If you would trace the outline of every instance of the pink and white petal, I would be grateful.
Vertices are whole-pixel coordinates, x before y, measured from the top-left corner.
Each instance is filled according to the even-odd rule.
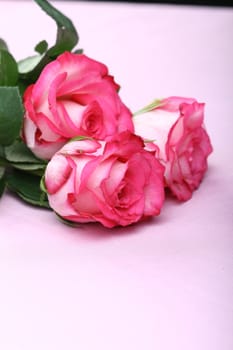
[[[37,127],[33,121],[28,117],[27,113],[26,112],[26,116],[24,119],[24,133],[23,133],[25,140],[26,143],[29,148],[33,148],[35,145],[35,136],[37,128]]]
[[[75,182],[79,176],[79,174],[77,174],[75,169],[74,168],[69,177],[69,180],[65,182],[63,186],[60,189],[60,190],[55,193],[51,195],[48,194],[48,198],[51,208],[61,216],[65,218],[66,217],[73,215],[77,215],[76,211],[74,209],[69,201],[69,194],[75,193],[74,192],[74,186]]]
[[[158,158],[163,159],[165,162],[167,157],[165,147],[168,137],[168,132],[176,121],[179,115],[177,113],[173,113],[157,109],[156,110],[148,112],[144,114],[140,114],[133,117],[134,125],[136,134],[142,136],[145,140],[149,140],[155,143],[159,147],[159,151]]]
[[[184,116],[184,125],[185,129],[189,130],[193,130],[201,127],[203,123],[204,117],[204,103],[199,103],[195,102],[195,103],[189,105],[187,104],[182,104],[180,107],[181,114]]]
[[[133,132],[134,132],[134,126],[132,117],[132,113],[127,106],[125,106],[120,100],[119,102],[120,108],[118,114],[118,132],[121,132],[127,130]]]
[[[57,192],[65,183],[69,178],[70,175],[72,171],[72,167],[71,166],[65,157],[58,154],[55,154],[54,156],[48,164],[46,168],[45,177],[46,188],[48,192],[48,194],[53,194]]]
[[[128,168],[128,164],[126,162],[124,163],[117,160],[113,162],[110,170],[109,175],[101,184],[104,194],[106,198],[113,195],[117,190],[117,189],[121,183],[125,176],[125,174]]]
[[[199,142],[199,146],[202,150],[205,156],[205,157],[209,156],[213,149],[210,139],[204,127],[203,127],[199,129],[199,135],[201,142]]]
[[[96,140],[92,139],[85,139],[85,138],[81,140],[72,140],[66,143],[62,149],[60,149],[59,153],[65,155],[72,155],[77,156],[75,155],[90,154],[94,154],[98,149],[102,147],[101,143]]]
[[[161,100],[161,104],[155,109],[160,109],[172,112],[179,112],[180,108],[180,105],[184,103],[189,104],[196,102],[197,101],[193,98],[189,98],[176,96],[172,96]]]
[[[71,201],[71,196],[69,200],[72,206],[75,210],[79,216],[86,217],[84,216],[89,217],[99,213],[100,212],[97,203],[96,205],[95,197],[92,191],[88,190],[84,190],[86,191],[79,192],[75,194]]]
[[[183,177],[185,181],[186,177],[189,177],[190,173],[191,173],[189,157],[189,153],[187,152],[179,156],[178,160],[179,164],[180,172],[182,173],[182,177]]]
[[[169,152],[169,147],[173,147],[177,148],[177,145],[182,139],[185,131],[184,126],[184,119],[183,117],[179,117],[175,123],[175,125],[174,123],[169,131],[166,146],[166,151],[167,157]]]
[[[185,182],[176,182],[174,181],[170,186],[170,188],[172,192],[176,197],[177,199],[181,201],[185,201],[189,200],[192,196],[193,191],[191,190],[189,185]]]
[[[37,84],[34,84],[32,93],[33,99],[35,103],[35,107],[39,106],[41,102],[44,98],[44,96],[47,96],[49,87],[52,82],[57,75],[61,72],[61,66],[58,60],[55,60],[50,63],[45,66],[45,67],[42,71],[36,83]]]
[[[63,73],[58,74],[51,83],[49,87],[48,94],[48,106],[51,113],[53,117],[53,120],[59,128],[60,125],[60,120],[59,115],[57,109],[57,91],[59,87],[65,80],[67,76],[67,73],[65,72],[61,72]]]
[[[90,58],[83,54],[73,54],[69,52],[64,52],[66,53],[61,54],[57,59],[61,65],[61,67],[68,73],[68,77],[70,81],[72,79],[76,79],[81,76],[82,76],[87,72],[97,74],[97,71],[100,76],[104,76],[108,74],[108,70],[106,66],[105,65]]]
[[[160,179],[156,178],[151,184],[146,186],[144,189],[144,198],[145,196],[144,203],[144,210],[143,215],[146,216],[152,216],[159,215],[164,201],[164,188],[163,179]]]
[[[106,124],[104,119],[103,121],[103,111],[98,102],[97,101],[93,101],[86,109],[84,113],[83,112],[83,117],[81,123],[81,130],[86,134],[100,139],[104,139],[105,137],[105,126]]]
[[[65,142],[66,141],[58,141],[55,143],[45,143],[35,144],[35,146],[33,147],[31,147],[32,152],[39,158],[46,160],[50,160],[56,152],[57,152],[64,146]]]
[[[84,169],[82,173],[83,184],[85,180],[85,178],[88,179],[86,183],[86,186],[90,189],[101,194],[101,198],[103,197],[101,188],[101,184],[105,179],[109,177],[109,174],[111,170],[112,165],[115,160],[115,158],[110,158],[102,162],[103,158],[103,157],[99,156],[91,162],[88,163]]]
[[[77,103],[70,101],[66,100],[68,101],[58,101],[57,106],[57,111],[59,115],[60,122],[60,126],[64,135],[68,138],[71,138],[82,134],[81,131],[81,124],[83,116],[84,110],[85,112],[86,107],[82,106]]]
[[[38,113],[37,116],[37,126],[40,131],[40,138],[45,141],[50,142],[55,142],[61,138],[62,136],[61,132],[60,131],[55,124],[51,121],[42,113]]]
[[[75,77],[67,79],[59,88],[57,92],[58,99],[59,98],[69,98],[72,96],[77,95],[76,97],[78,98],[78,95],[86,94],[93,94],[95,93],[98,97],[98,91],[101,90],[99,86],[103,81],[102,77],[100,76],[98,71],[88,71],[87,69],[87,72],[75,76]]]

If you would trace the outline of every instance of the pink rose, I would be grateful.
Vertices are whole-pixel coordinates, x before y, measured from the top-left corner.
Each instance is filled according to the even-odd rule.
[[[79,135],[84,135],[93,137],[99,140],[110,140],[115,134],[126,130],[133,131],[132,115],[128,108],[123,104],[118,94],[119,86],[114,82],[114,78],[108,74],[108,70],[105,65],[90,58],[82,54],[74,54],[69,52],[65,52],[44,68],[40,76],[35,84],[29,86],[26,90],[24,96],[25,115],[23,129],[23,137],[27,145],[37,157],[44,159],[50,159],[69,139]]]
[[[190,199],[194,190],[197,189],[207,169],[207,159],[212,150],[210,140],[203,123],[204,117],[204,103],[199,103],[194,99],[179,97],[170,97],[166,99],[155,101],[155,105],[152,104],[139,112],[134,118],[135,133],[146,139],[152,140],[158,146],[160,150],[157,155],[161,162],[165,167],[165,176],[166,184],[177,198],[184,201]]]
[[[143,140],[139,137],[129,132],[124,132],[117,135],[116,139],[108,142],[89,139],[69,142],[53,156],[46,168],[44,183],[46,188],[50,205],[53,210],[66,220],[80,223],[93,222],[99,222],[109,228],[120,225],[125,226],[136,222],[147,217],[159,214],[164,200],[164,187],[163,182],[164,168],[151,152],[145,150]]]

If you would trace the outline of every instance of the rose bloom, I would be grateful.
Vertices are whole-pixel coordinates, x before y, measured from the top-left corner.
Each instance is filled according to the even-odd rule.
[[[113,141],[99,141],[92,139],[86,139],[69,142],[53,156],[48,164],[45,172],[44,183],[48,196],[50,207],[65,220],[79,223],[94,222],[99,222],[106,227],[123,226],[129,225],[147,217],[159,214],[164,200],[164,186],[163,182],[164,168],[156,158],[153,153],[145,150],[143,139],[129,132],[121,132]]]
[[[137,114],[136,112],[134,119],[135,133],[154,142],[158,146],[160,150],[157,154],[158,158],[165,167],[165,178],[166,184],[177,198],[182,201],[190,199],[194,190],[197,189],[207,169],[207,159],[212,150],[211,143],[203,123],[204,119],[204,103],[198,103],[195,99],[179,97],[169,97],[169,98],[157,101],[157,105],[154,109],[149,106]]]
[[[50,159],[54,153],[62,147],[69,139],[79,135],[85,135],[101,140],[110,140],[115,134],[125,130],[133,131],[132,114],[128,108],[123,104],[118,94],[119,86],[115,82],[113,77],[108,74],[108,70],[105,65],[90,58],[82,54],[74,54],[69,52],[65,52],[45,67],[41,73],[36,83],[29,86],[26,90],[24,96],[24,102],[25,112],[22,136],[27,145],[37,157],[44,159]]]

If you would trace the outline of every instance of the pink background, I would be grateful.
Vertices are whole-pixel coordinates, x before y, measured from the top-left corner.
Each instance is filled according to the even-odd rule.
[[[190,201],[181,204],[170,198],[166,200],[161,216],[144,223],[126,228],[107,230],[96,224],[84,225],[74,229],[61,224],[53,213],[29,206],[7,193],[0,200],[0,349],[7,350],[78,350],[156,350],[233,350],[233,191],[232,187],[233,165],[233,9],[181,6],[69,2],[56,2],[55,6],[72,19],[80,35],[80,47],[84,48],[86,54],[107,64],[111,73],[122,87],[120,95],[125,102],[134,112],[157,97],[176,95],[194,97],[206,104],[206,124],[215,152],[209,157],[209,170],[201,186]],[[48,17],[31,1],[0,1],[0,34],[8,43],[13,54],[19,59],[32,55],[35,44],[44,38],[54,43],[56,28],[54,22]]]

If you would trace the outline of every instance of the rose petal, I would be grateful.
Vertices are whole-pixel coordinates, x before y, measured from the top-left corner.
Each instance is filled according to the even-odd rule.
[[[49,194],[53,194],[57,192],[65,183],[68,179],[72,171],[72,168],[66,158],[58,154],[56,154],[48,164],[46,169],[45,178],[46,188]]]

